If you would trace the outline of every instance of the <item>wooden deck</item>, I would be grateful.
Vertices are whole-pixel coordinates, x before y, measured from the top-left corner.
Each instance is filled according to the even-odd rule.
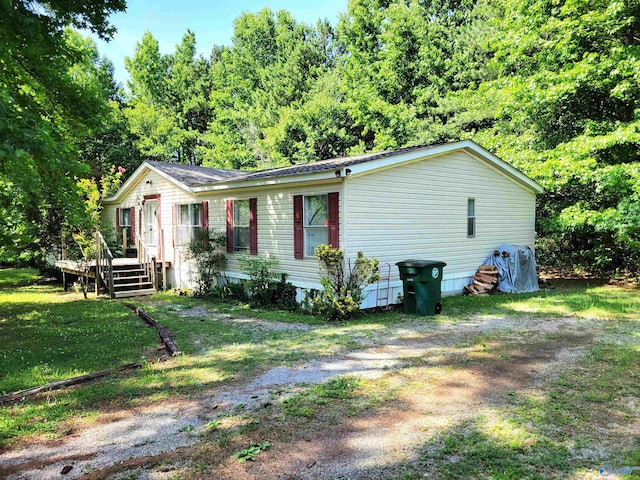
[[[171,262],[156,263],[157,273],[151,274],[145,270],[144,264],[140,263],[137,258],[113,258],[111,262],[112,272],[110,276],[111,287],[108,291],[112,298],[123,298],[132,296],[149,295],[156,293],[157,285],[165,285],[166,269],[171,266]],[[96,279],[96,260],[91,260],[88,265],[88,271],[84,271],[87,266],[84,262],[73,260],[57,260],[54,265],[62,271],[64,291],[68,290],[70,280],[67,276],[78,277],[86,276],[92,279]],[[100,290],[99,285],[105,282],[95,282],[96,296]],[[161,283],[156,283],[156,275],[161,275]]]
[[[57,260],[54,265],[64,273],[67,273],[76,275],[80,275],[84,274],[84,270],[82,262],[80,262],[73,260]],[[114,266],[132,266],[139,265],[137,258],[114,258],[112,262]],[[89,278],[95,278],[95,269],[96,263],[93,259],[89,264]]]

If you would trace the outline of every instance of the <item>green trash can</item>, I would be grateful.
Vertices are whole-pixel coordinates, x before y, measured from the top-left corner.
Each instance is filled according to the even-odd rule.
[[[422,316],[439,314],[442,308],[441,303],[441,282],[444,268],[447,264],[441,261],[419,260],[407,260],[395,264],[399,267],[400,277],[403,282],[404,300],[403,307],[404,313],[417,314]]]

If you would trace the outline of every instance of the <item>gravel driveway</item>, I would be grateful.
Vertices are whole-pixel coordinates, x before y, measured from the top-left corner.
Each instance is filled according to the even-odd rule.
[[[532,390],[562,369],[571,365],[584,353],[584,345],[598,332],[599,323],[571,318],[562,319],[479,317],[456,323],[404,323],[386,328],[366,340],[366,345],[345,355],[329,358],[310,359],[293,367],[279,366],[238,384],[178,402],[164,402],[153,407],[129,411],[103,419],[58,441],[34,443],[22,449],[12,450],[0,454],[0,478],[42,480],[65,478],[105,478],[127,461],[139,479],[163,479],[175,474],[171,470],[135,468],[149,458],[158,458],[179,448],[195,445],[206,424],[242,404],[247,411],[258,409],[271,399],[273,390],[297,385],[322,383],[335,376],[347,374],[370,379],[392,376],[415,359],[429,358],[437,365],[464,349],[470,338],[483,334],[498,333],[531,348],[524,348],[520,357],[496,363],[484,370],[464,369],[452,374],[425,379],[430,385],[419,397],[406,399],[407,409],[357,420],[346,429],[332,429],[306,441],[297,449],[293,445],[268,462],[256,462],[240,469],[236,464],[222,465],[218,473],[204,478],[286,478],[295,479],[344,478],[371,478],[399,459],[410,460],[416,455],[415,447],[443,427],[464,421],[471,413],[485,412],[489,417],[508,391],[515,388]],[[227,318],[222,321],[255,322],[257,327],[274,328],[272,322],[243,318]],[[313,328],[305,325],[279,324],[276,328],[296,330]],[[562,341],[548,341],[549,334],[562,333]],[[64,467],[74,467],[62,476]]]

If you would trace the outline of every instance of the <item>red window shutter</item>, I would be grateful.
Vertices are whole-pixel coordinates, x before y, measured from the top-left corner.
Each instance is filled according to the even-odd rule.
[[[299,259],[304,259],[303,222],[303,195],[296,195],[293,197],[294,217],[294,258]]]
[[[209,220],[208,205],[208,201],[202,201],[201,213],[202,217],[201,221],[203,234],[204,232],[203,245],[206,247],[208,243],[208,239],[206,233],[208,229]]]
[[[121,228],[120,223],[120,208],[116,208],[116,232],[120,232]]]
[[[233,200],[227,200],[227,215],[226,222],[227,244],[227,253],[234,253],[234,243],[233,220]]]
[[[202,216],[202,222],[201,220],[203,230],[204,230],[208,229],[209,225],[208,201],[203,201],[202,204],[201,212]]]
[[[339,192],[328,193],[328,239],[329,245],[335,248],[339,248]]]
[[[258,242],[257,219],[257,198],[249,198],[249,246],[250,254],[254,254],[254,255],[258,253]]]
[[[132,246],[135,246],[135,228],[136,226],[135,207],[131,207],[130,210],[131,222],[131,237],[130,241]]]
[[[178,244],[177,233],[177,204],[174,203],[172,207],[172,237],[173,241],[172,241],[174,249]]]

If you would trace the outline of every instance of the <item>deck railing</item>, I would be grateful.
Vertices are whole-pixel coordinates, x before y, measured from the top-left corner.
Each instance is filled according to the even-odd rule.
[[[114,298],[114,285],[113,262],[113,256],[102,234],[98,231],[95,236],[96,240],[96,291],[98,288],[98,283],[101,279],[109,292],[110,298]]]
[[[138,261],[141,265],[145,273],[150,280],[154,288],[157,290],[159,289],[157,278],[157,261],[156,257],[145,243],[138,237],[136,240],[137,247]]]

